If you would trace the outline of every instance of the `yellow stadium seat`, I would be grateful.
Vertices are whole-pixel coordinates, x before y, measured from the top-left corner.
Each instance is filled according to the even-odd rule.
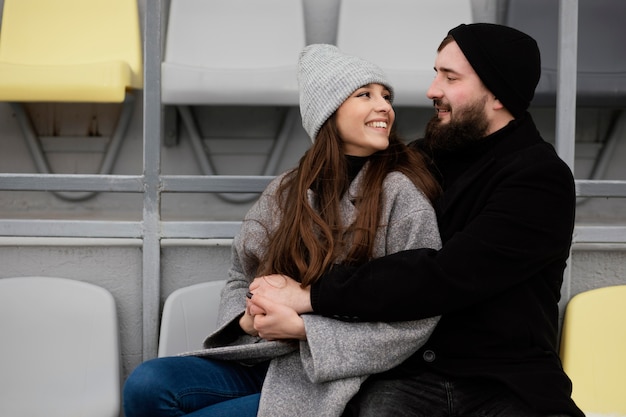
[[[124,101],[126,89],[142,87],[142,54],[138,12],[136,0],[4,0],[4,4],[0,42],[0,100],[11,102],[120,102]]]
[[[135,108],[135,95],[143,86],[143,64],[141,30],[137,0],[4,0],[0,38],[0,101],[9,102],[38,172],[44,174],[54,173],[46,154],[45,141],[69,139],[68,152],[78,153],[83,149],[103,153],[99,165],[87,164],[92,173],[104,175],[110,174]],[[86,103],[99,109],[122,109],[111,119],[115,122],[110,134],[101,134],[99,129],[89,129],[86,136],[67,136],[58,127],[55,120],[43,126],[54,125],[58,129],[38,129],[36,119],[42,108],[65,109],[69,108],[84,109]],[[97,192],[70,192],[54,191],[55,195],[65,200],[80,201],[94,196]],[[95,139],[89,142],[89,136],[109,136],[104,149],[88,144],[99,143]],[[89,126],[98,126],[98,118],[91,113],[87,115]],[[48,114],[64,114],[60,110]]]
[[[591,290],[575,295],[569,302],[565,311],[560,350],[560,354],[564,369],[573,382],[573,398],[581,409],[587,414],[626,415],[626,396],[624,390],[624,377],[626,373],[626,285],[618,285]]]

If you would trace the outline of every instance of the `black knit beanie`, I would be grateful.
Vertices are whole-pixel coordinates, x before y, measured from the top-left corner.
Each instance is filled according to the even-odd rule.
[[[474,24],[462,24],[448,32],[457,43],[467,59],[485,85],[515,117],[521,116],[529,106],[541,74],[540,54],[536,41],[530,36],[511,27],[487,23],[478,23]]]

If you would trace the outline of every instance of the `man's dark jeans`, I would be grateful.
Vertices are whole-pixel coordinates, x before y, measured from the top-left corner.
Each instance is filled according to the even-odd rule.
[[[418,375],[405,376],[392,379],[379,376],[372,376],[364,383],[359,392],[350,402],[344,413],[344,417],[356,416],[363,417],[568,417],[563,415],[551,415],[539,414],[531,409],[503,387],[493,382],[446,378],[428,371]]]

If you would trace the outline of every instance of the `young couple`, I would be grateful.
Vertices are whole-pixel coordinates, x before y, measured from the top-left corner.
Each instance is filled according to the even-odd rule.
[[[314,142],[295,169],[275,179],[248,213],[233,244],[233,264],[222,297],[218,330],[207,338],[202,355],[153,359],[139,366],[127,380],[124,392],[125,416],[375,416],[583,416],[570,397],[572,384],[563,371],[556,351],[560,289],[573,231],[575,196],[571,171],[540,136],[527,110],[540,75],[539,52],[535,40],[515,29],[493,24],[473,24],[454,27],[440,45],[434,66],[435,77],[428,91],[436,111],[422,139],[406,148],[394,132],[393,88],[378,67],[326,44],[306,46],[299,60],[300,105],[303,126]]]

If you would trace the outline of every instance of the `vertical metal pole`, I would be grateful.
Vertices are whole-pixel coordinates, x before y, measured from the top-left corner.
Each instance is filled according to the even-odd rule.
[[[556,130],[556,149],[563,160],[569,165],[570,169],[574,169],[575,134],[576,128],[576,105],[577,71],[578,17],[578,0],[560,0],[559,7],[559,17],[557,75]]]
[[[578,0],[559,0],[559,16],[557,78],[556,127],[556,149],[561,158],[566,162],[572,171],[574,171],[575,151],[576,116],[577,63],[578,33]],[[564,274],[564,279],[561,291],[560,313],[562,318],[565,307],[571,296],[571,267],[572,259],[571,252]]]
[[[143,157],[144,183],[143,218],[143,271],[142,275],[143,311],[143,356],[144,360],[157,356],[160,288],[160,177],[161,161],[160,148],[162,132],[161,103],[161,72],[162,0],[147,0],[146,5],[144,32],[144,70]]]

